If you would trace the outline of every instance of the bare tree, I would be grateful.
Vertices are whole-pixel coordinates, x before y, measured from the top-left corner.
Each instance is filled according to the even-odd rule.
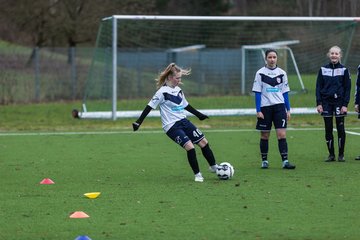
[[[18,0],[0,0],[0,38],[12,42],[35,47],[54,46],[65,46],[74,47],[80,44],[93,46],[95,41],[101,18],[117,14],[134,14],[195,15],[232,15],[263,16],[271,15],[284,16],[358,16],[360,12],[358,0],[268,0],[265,5],[263,0],[199,0],[195,1],[181,0],[70,0],[34,0],[30,1]]]
[[[359,10],[357,6],[358,6],[358,1],[356,0],[350,0],[350,16],[358,16]]]
[[[14,30],[24,34],[30,36],[22,41],[32,42],[33,45],[41,47],[47,40],[45,32],[48,31],[45,29],[51,28],[49,20],[47,13],[49,8],[48,1],[37,1],[31,2],[18,0],[8,1],[2,0],[1,4],[4,6],[6,17],[6,24],[10,24],[13,26]]]

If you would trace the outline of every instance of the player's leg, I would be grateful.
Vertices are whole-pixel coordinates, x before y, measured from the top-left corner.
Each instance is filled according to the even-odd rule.
[[[275,130],[277,131],[276,132],[278,141],[278,149],[281,156],[282,161],[287,160],[288,158],[288,147],[286,137],[286,129],[284,128],[279,128]]]
[[[198,144],[201,149],[202,153],[204,157],[207,161],[209,165],[209,171],[215,173],[216,171],[217,166],[214,154],[213,153],[212,149],[211,149],[207,139],[204,137]]]
[[[345,145],[346,136],[345,127],[345,120],[344,116],[340,116],[342,117],[337,117],[335,118],[338,137],[338,146],[339,150],[338,161],[343,162],[345,161],[344,155]]]
[[[269,145],[269,141],[270,133],[272,125],[272,117],[271,119],[272,113],[272,106],[268,106],[270,107],[263,107],[262,106],[261,111],[263,114],[264,118],[257,118],[257,120],[256,129],[260,131],[260,142],[259,144],[262,163],[261,164],[261,168],[266,170],[269,166],[268,157]]]
[[[328,158],[324,161],[329,162],[335,161],[334,141],[333,132],[333,117],[331,116],[326,116],[324,117],[325,131],[325,138],[327,147],[329,154]]]
[[[184,148],[187,152],[187,155],[188,161],[192,169],[195,176],[195,181],[198,182],[203,182],[204,180],[204,179],[200,171],[200,170],[197,159],[196,154],[195,148],[192,142],[190,141],[189,141],[185,144]]]
[[[195,181],[199,182],[203,182],[203,178],[201,174],[197,159],[195,148],[189,137],[186,134],[182,128],[177,124],[176,123],[173,127],[166,132],[167,136],[173,140],[173,141],[181,146],[186,150],[187,154],[187,158],[190,166],[195,176]]]
[[[282,167],[285,169],[294,169],[297,167],[294,165],[290,164],[289,160],[288,159],[288,146],[286,136],[287,120],[287,116],[285,107],[282,103],[278,105],[274,106],[274,120],[273,120],[276,131],[278,142],[278,149],[281,157],[282,163]]]
[[[322,115],[324,120],[325,128],[325,138],[327,147],[329,154],[328,158],[324,161],[326,162],[330,162],[335,161],[334,143],[333,130],[333,115],[336,111],[335,107],[333,104],[329,104],[325,101],[322,106],[323,106],[323,110]]]
[[[261,168],[266,169],[269,167],[268,156],[269,147],[269,143],[270,131],[261,131],[260,134],[260,151],[262,163]]]
[[[203,155],[205,159],[206,159],[208,163],[210,168],[209,168],[211,172],[215,172],[217,166],[215,158],[212,149],[211,149],[207,139],[205,137],[203,133],[193,124],[189,121],[187,121],[184,128],[185,132],[192,142],[200,147]]]

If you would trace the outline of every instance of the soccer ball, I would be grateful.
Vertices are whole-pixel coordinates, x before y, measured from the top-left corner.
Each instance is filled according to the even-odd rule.
[[[227,180],[232,178],[234,174],[234,168],[231,164],[227,162],[223,162],[223,163],[218,164],[218,166],[216,170],[216,173],[219,178],[219,179],[223,180]]]

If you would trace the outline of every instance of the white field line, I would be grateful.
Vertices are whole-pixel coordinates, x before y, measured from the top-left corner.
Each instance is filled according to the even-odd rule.
[[[13,136],[45,136],[68,135],[91,135],[124,134],[131,134],[129,133],[138,134],[151,134],[164,133],[164,131],[162,130],[149,131],[145,130],[141,131],[141,130],[135,133],[132,131],[107,131],[85,132],[0,132],[0,137]],[[222,132],[257,132],[257,130],[255,129],[204,129],[203,132],[221,133]],[[324,131],[324,128],[289,128],[286,130],[291,131]],[[345,131],[349,134],[356,135],[360,135],[360,133],[351,131]],[[360,126],[359,128],[349,128],[349,130],[360,130]]]
[[[356,135],[360,136],[360,133],[358,132],[346,131],[346,133],[352,135]]]

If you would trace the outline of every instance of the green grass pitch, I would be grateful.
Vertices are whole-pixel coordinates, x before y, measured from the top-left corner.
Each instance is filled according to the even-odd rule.
[[[260,169],[258,142],[259,134],[253,130],[203,130],[210,142],[218,162],[228,161],[236,168],[233,180],[222,181],[207,170],[206,162],[197,147],[198,159],[205,179],[204,183],[195,183],[184,150],[172,143],[162,131],[141,130],[135,133],[123,131],[110,133],[54,134],[0,135],[0,173],[1,177],[0,212],[0,239],[74,239],[80,235],[86,235],[93,239],[265,239],[290,239],[319,240],[358,239],[360,235],[360,190],[360,161],[352,160],[360,153],[358,147],[359,135],[347,134],[346,163],[325,163],[326,149],[323,137],[323,129],[288,130],[289,158],[298,167],[294,171],[282,169],[274,132],[270,139],[269,170]],[[91,218],[81,219],[72,219],[68,216],[75,211],[85,211]],[[102,194],[96,199],[87,199],[82,194],[99,190]],[[43,186],[39,182],[45,178],[51,178],[56,184]],[[358,129],[350,130],[359,133]]]

